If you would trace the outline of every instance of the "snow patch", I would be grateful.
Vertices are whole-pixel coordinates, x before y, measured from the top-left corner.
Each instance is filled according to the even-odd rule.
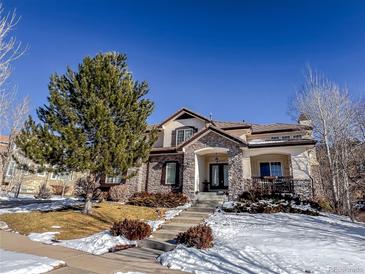
[[[0,221],[0,230],[5,230],[9,229],[9,228],[6,222],[2,221]]]
[[[22,253],[7,251],[0,249],[0,263],[1,267],[0,269],[0,273],[15,274],[22,274],[26,273],[29,274],[33,274],[44,273],[50,271],[59,266],[65,265],[64,261],[51,259],[47,257],[43,257]]]
[[[55,225],[51,226],[51,228],[58,229],[62,227],[60,226]]]
[[[43,233],[30,233],[28,236],[29,239],[33,241],[40,242],[47,244],[51,244],[54,243],[55,239],[55,235],[59,234],[61,232],[45,232]]]
[[[174,250],[162,254],[158,259],[162,264],[171,268],[194,273],[212,273],[216,274],[233,273],[317,273],[339,272],[344,273],[365,272],[365,254],[364,250],[365,232],[365,226],[360,223],[353,223],[347,218],[335,215],[317,216],[311,216],[300,214],[277,213],[273,214],[227,214],[217,212],[207,220],[207,224],[211,226],[214,236],[214,247],[206,250],[200,250],[180,245]]]
[[[57,245],[90,253],[96,255],[100,255],[109,252],[109,248],[110,249],[119,245],[135,245],[138,243],[135,241],[131,241],[121,236],[112,236],[109,231],[103,231],[84,238],[69,240],[55,240],[55,235],[60,233],[58,232],[32,233],[28,235],[31,240],[41,242],[47,244]]]
[[[37,202],[25,205],[17,206],[18,207],[1,208],[0,210],[0,214],[11,213],[25,213],[33,211],[47,211],[58,210],[72,206],[82,205],[82,201],[75,199],[71,199],[67,198],[65,199],[57,200],[53,200],[50,202],[43,202],[37,203]]]

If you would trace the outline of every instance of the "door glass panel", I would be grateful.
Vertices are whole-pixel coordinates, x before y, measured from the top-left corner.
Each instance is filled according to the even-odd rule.
[[[260,163],[260,173],[261,177],[268,176],[270,176],[270,163]]]
[[[282,172],[281,163],[279,162],[272,162],[271,165],[271,176],[282,176]]]
[[[224,165],[223,168],[223,174],[224,172],[223,176],[224,174],[223,178],[224,182],[224,186],[228,186],[228,165]]]
[[[219,184],[219,166],[217,165],[213,165],[211,166],[212,170],[212,183],[211,181],[212,186],[213,186],[217,187]]]

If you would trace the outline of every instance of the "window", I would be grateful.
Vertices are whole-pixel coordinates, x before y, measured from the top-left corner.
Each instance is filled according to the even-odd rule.
[[[111,184],[120,184],[122,183],[122,179],[123,179],[121,175],[116,175],[118,176],[107,176],[106,181],[106,183]]]
[[[192,128],[188,128],[186,129],[180,129],[176,130],[176,144],[179,144],[189,139],[193,134],[193,130]]]
[[[165,176],[165,184],[169,185],[173,185],[176,184],[177,180],[177,163],[175,162],[168,162],[166,163]]]
[[[281,163],[279,162],[266,162],[264,163],[260,163],[260,171],[261,177],[270,176],[282,176],[282,170]]]
[[[45,175],[45,171],[41,171],[43,172],[37,172],[37,175],[41,177],[44,177]]]
[[[273,136],[272,135],[271,140],[279,140],[279,137],[277,136]]]
[[[293,139],[302,139],[302,135],[295,135],[294,134]]]
[[[51,176],[52,181],[53,180],[57,180],[58,179],[58,175],[56,173],[52,173]]]
[[[290,138],[290,136],[282,136],[282,138],[281,136],[282,140],[289,140]]]
[[[6,175],[7,176],[11,177],[15,175],[16,165],[17,164],[13,161],[11,161],[8,167]]]

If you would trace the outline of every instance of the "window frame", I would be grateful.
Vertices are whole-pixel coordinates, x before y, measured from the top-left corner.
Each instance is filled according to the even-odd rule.
[[[194,134],[194,129],[191,127],[187,127],[189,128],[184,128],[176,129],[176,138],[175,136],[176,145],[178,145],[186,141],[191,138]],[[179,132],[183,132],[183,139],[180,143],[178,140],[179,134]],[[186,132],[188,131],[192,133],[191,134],[188,138]]]
[[[259,165],[260,177],[265,177],[267,176],[262,176],[261,173],[261,164],[266,164],[268,163],[269,165],[270,177],[283,177],[284,175],[284,169],[282,161],[262,161],[264,162],[259,162]],[[271,168],[272,163],[280,163],[281,174],[280,176],[272,175],[272,166]]]
[[[17,166],[15,161],[10,161],[10,162],[6,171],[6,177],[13,177],[15,175],[16,169]],[[9,172],[12,168],[12,174],[9,174]],[[13,166],[11,169],[12,164]]]
[[[178,161],[166,161],[164,164],[164,177],[163,184],[169,186],[173,186],[178,184],[179,177],[179,173],[178,166],[179,165]],[[175,166],[175,179],[173,183],[168,182],[168,167],[170,164],[174,164]]]

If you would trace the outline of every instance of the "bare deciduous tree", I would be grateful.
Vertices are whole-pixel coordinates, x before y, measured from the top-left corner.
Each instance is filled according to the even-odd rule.
[[[349,171],[353,162],[351,158],[362,142],[358,122],[360,113],[357,109],[357,105],[352,101],[347,90],[343,88],[319,74],[308,68],[306,75],[305,82],[302,89],[297,94],[294,101],[294,107],[297,113],[303,114],[310,118],[312,123],[314,135],[319,142],[320,146],[324,148],[324,157],[321,164],[328,168],[328,179],[331,189],[333,206],[337,212],[344,211],[351,216],[351,189],[352,189]]]
[[[5,134],[9,136],[7,144],[2,145],[0,149],[0,166],[1,182],[4,183],[7,168],[15,152],[15,138],[23,125],[28,112],[29,100],[28,96],[18,101],[16,95],[15,88],[8,85],[7,81],[11,74],[11,66],[14,61],[22,56],[26,49],[22,47],[21,43],[16,40],[16,38],[11,36],[11,33],[18,22],[19,18],[14,11],[6,14],[0,3],[0,122],[0,134]]]

